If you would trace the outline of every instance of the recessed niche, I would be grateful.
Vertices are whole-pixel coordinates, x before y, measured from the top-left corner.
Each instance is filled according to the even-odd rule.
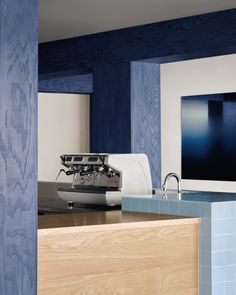
[[[190,96],[185,96],[181,98],[181,111],[182,155],[181,159],[182,165],[182,179],[203,180],[236,181],[236,92],[232,93],[227,93]]]

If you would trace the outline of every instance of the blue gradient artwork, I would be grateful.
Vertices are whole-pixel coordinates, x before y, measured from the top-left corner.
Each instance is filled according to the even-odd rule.
[[[221,94],[217,94],[190,96],[183,96],[181,102],[181,119],[182,141],[182,178],[186,179],[226,181],[236,181],[236,93],[225,93]]]

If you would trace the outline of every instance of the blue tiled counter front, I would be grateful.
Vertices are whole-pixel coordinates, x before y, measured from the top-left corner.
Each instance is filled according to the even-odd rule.
[[[199,230],[199,295],[236,295],[236,194],[224,193],[202,192],[183,194],[179,201],[177,194],[169,196],[165,198],[156,195],[138,196],[132,196],[123,197],[122,202],[122,211],[144,212],[186,216],[201,217],[202,221]]]

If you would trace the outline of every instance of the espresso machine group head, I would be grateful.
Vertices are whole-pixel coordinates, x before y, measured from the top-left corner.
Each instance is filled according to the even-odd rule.
[[[61,156],[61,163],[66,169],[61,169],[58,176],[63,172],[67,175],[73,175],[73,181],[70,188],[58,188],[57,191],[60,198],[66,201],[70,204],[76,203],[80,204],[115,205],[121,204],[121,199],[122,195],[139,194],[152,194],[152,186],[151,175],[147,156],[144,154],[67,154]]]

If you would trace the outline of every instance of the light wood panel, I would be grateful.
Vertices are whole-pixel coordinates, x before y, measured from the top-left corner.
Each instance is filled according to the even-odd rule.
[[[172,219],[174,220],[146,221],[120,224],[89,226],[39,230],[38,241],[38,295],[73,295],[77,294],[82,295],[111,295],[115,294],[134,295],[197,295],[198,243],[198,219]]]

